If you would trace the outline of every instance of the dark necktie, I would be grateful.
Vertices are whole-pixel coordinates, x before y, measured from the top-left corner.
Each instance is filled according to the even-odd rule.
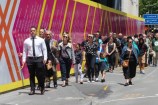
[[[32,41],[33,53],[34,58],[35,56],[35,44],[34,40],[35,42],[35,37],[32,37],[33,40]]]

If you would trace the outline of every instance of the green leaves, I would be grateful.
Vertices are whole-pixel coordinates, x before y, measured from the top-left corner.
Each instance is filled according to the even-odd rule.
[[[144,16],[142,15],[148,13],[151,14],[158,14],[158,0],[140,0],[139,3],[139,15]]]

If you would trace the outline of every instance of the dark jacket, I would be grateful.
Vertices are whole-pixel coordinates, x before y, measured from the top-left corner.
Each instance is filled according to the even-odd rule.
[[[78,50],[75,50],[75,56],[76,64],[78,64],[82,62],[82,51],[80,50],[76,51]]]
[[[125,45],[122,51],[122,53],[120,57],[121,63],[121,65],[124,59],[125,52],[126,52],[128,47],[126,46]],[[132,45],[132,50],[135,56],[137,62],[138,64],[138,54],[137,49],[133,46]]]

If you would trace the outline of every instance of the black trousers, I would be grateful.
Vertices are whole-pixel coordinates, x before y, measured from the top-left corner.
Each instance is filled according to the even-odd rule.
[[[30,79],[30,86],[32,91],[35,91],[35,77],[36,75],[38,82],[40,88],[41,86],[41,89],[44,89],[44,85],[45,77],[44,67],[43,58],[39,58],[41,57],[35,59],[29,58],[27,60],[27,66],[29,71]]]
[[[87,70],[88,77],[90,81],[93,79],[94,79],[94,67],[96,59],[96,56],[95,55],[87,54],[86,56]]]
[[[70,73],[72,62],[72,60],[68,58],[60,58],[59,60],[60,64],[60,68],[61,72],[62,81],[64,81],[70,77]]]
[[[95,63],[95,78],[98,78],[99,77],[99,73],[101,68],[101,62],[97,62],[99,63]]]

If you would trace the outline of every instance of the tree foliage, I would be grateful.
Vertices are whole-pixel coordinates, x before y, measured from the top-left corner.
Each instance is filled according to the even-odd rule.
[[[158,14],[158,0],[139,0],[139,15],[143,16],[143,14],[148,14],[146,13],[151,14]]]

